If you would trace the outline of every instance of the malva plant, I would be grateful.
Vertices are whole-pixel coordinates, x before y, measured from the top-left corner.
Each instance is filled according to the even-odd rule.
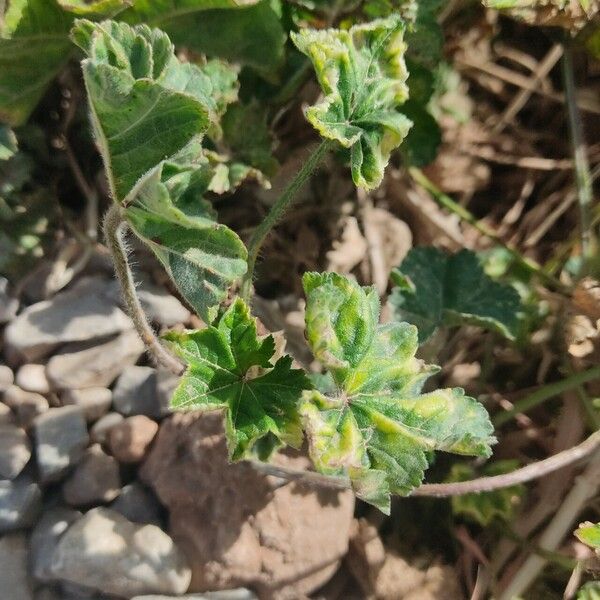
[[[347,155],[354,184],[367,189],[378,187],[391,154],[409,134],[411,122],[401,109],[409,94],[404,21],[396,15],[341,30],[302,30],[292,35],[293,43],[311,60],[324,97],[306,111],[306,117],[323,139],[253,233],[247,248],[235,232],[219,222],[206,194],[226,190],[270,165],[262,150],[227,153],[227,107],[238,99],[237,71],[223,61],[185,62],[177,57],[169,37],[159,29],[113,21],[76,20],[70,37],[85,54],[82,67],[93,132],[105,166],[112,203],[105,220],[105,233],[128,310],[154,358],[182,377],[171,401],[174,410],[223,410],[230,459],[267,460],[276,448],[288,445],[299,449],[305,437],[315,469],[324,476],[319,482],[352,487],[360,498],[389,513],[391,494],[428,493],[421,482],[435,450],[470,456],[490,457],[494,431],[484,406],[458,388],[423,391],[424,382],[439,369],[416,358],[420,338],[416,327],[402,320],[380,324],[380,300],[376,290],[334,273],[304,274],[306,336],[310,348],[327,373],[318,383],[277,349],[273,335],[260,336],[251,310],[254,269],[263,241],[326,154],[333,148]],[[456,314],[511,335],[519,300],[511,289],[487,280],[473,255],[450,257],[435,253],[424,281],[437,289],[437,296],[424,291],[414,254],[393,277],[401,288],[394,295],[401,319],[417,305],[426,309],[426,335]],[[159,341],[143,313],[128,262],[124,236],[129,228],[157,257],[187,302],[207,325],[201,330],[168,333]],[[432,485],[431,494],[463,493],[461,486],[480,485],[473,490],[511,486],[576,459],[567,452],[534,469],[523,469],[488,480]],[[480,305],[474,306],[454,291],[453,284],[474,280],[482,288]],[[591,452],[598,442],[594,438],[576,456]],[[419,297],[436,304],[431,311]]]

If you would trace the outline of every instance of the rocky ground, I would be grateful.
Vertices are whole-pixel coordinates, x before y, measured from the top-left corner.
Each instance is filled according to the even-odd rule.
[[[220,414],[169,414],[169,394],[176,382],[174,376],[149,366],[141,343],[122,307],[107,259],[100,252],[77,279],[48,298],[44,292],[44,265],[18,290],[10,290],[6,280],[0,280],[0,327],[4,328],[0,378],[0,598],[8,600],[99,600],[113,598],[156,600],[170,598],[241,600],[256,598],[360,598],[453,599],[462,597],[451,568],[436,565],[420,569],[384,547],[374,527],[354,518],[355,501],[351,492],[316,489],[259,474],[248,463],[228,464]],[[151,273],[142,273],[141,297],[157,328],[193,326],[191,314],[166,288],[152,281]],[[303,456],[288,454],[277,459],[300,469],[309,464]]]

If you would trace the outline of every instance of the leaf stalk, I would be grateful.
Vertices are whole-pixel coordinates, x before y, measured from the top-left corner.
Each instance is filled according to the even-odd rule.
[[[271,208],[263,221],[256,227],[248,245],[248,269],[242,281],[240,296],[247,302],[249,301],[256,261],[262,245],[266,237],[292,204],[296,195],[319,165],[333,144],[330,140],[323,140],[310,155],[300,170]]]
[[[162,365],[176,375],[181,375],[184,370],[185,366],[169,352],[163,346],[150,325],[136,291],[136,285],[128,262],[125,238],[127,223],[122,216],[121,207],[114,202],[106,213],[103,227],[106,243],[110,253],[117,278],[120,284],[122,295],[128,312],[140,337],[157,363]]]
[[[555,471],[596,454],[600,447],[600,432],[595,432],[580,444],[556,454],[546,459],[533,463],[509,473],[493,476],[483,477],[460,482],[423,484],[409,494],[413,497],[445,497],[458,496],[473,493],[482,493],[513,486],[543,477]],[[251,466],[259,472],[288,480],[299,480],[306,484],[337,489],[351,489],[351,484],[349,478],[324,475],[319,473],[285,468],[266,463],[250,462]]]

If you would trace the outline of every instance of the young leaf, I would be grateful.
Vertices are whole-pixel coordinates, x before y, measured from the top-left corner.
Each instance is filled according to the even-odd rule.
[[[398,268],[392,272],[392,281],[397,285],[393,289],[389,300],[397,319],[407,321],[417,326],[421,343],[426,340],[440,326],[450,326],[464,323],[473,324],[496,331],[510,339],[516,338],[518,323],[518,314],[521,309],[519,295],[512,287],[496,282],[485,274],[475,253],[465,249],[452,256],[438,249],[430,247],[413,248]]]
[[[72,39],[90,57],[81,62],[90,105],[92,122],[105,164],[114,201],[126,205],[133,197],[142,177],[147,177],[166,158],[172,157],[208,130],[210,111],[215,109],[215,103],[211,99],[212,86],[209,78],[195,65],[178,61],[169,38],[162,31],[142,26],[132,28],[126,24],[109,21],[96,25],[88,21],[79,20],[72,31]]]
[[[207,190],[212,177],[212,171],[207,168],[187,169],[171,163],[164,163],[143,183],[131,205],[127,207],[125,215],[134,232],[152,249],[184,296],[206,323],[211,323],[216,316],[219,303],[225,299],[229,286],[246,272],[246,249],[237,235],[229,228],[216,222],[214,211],[202,197]]]
[[[507,522],[511,520],[525,492],[525,485],[516,485],[509,487],[487,492],[452,497],[451,501],[453,513],[464,516],[486,527],[497,519]],[[519,467],[518,461],[512,460],[502,460],[485,465],[481,473],[486,476],[493,476],[511,472]],[[475,471],[470,465],[458,463],[452,467],[448,481],[455,482],[468,480],[475,477]]]
[[[298,411],[298,404],[302,391],[311,388],[310,382],[302,370],[292,368],[292,358],[286,355],[271,364],[275,349],[274,338],[270,335],[261,339],[257,335],[256,324],[244,302],[238,298],[223,315],[217,324],[204,329],[182,333],[171,331],[164,338],[175,353],[187,363],[187,370],[171,400],[172,408],[178,410],[207,410],[224,409],[226,429],[230,458],[237,460],[247,456],[259,440],[266,441],[271,448],[273,440],[298,448],[302,442],[302,433]],[[256,374],[257,368],[267,369],[266,373]]]
[[[246,271],[246,249],[233,231],[215,222],[214,214],[203,197],[211,178],[199,141],[212,123],[213,130],[218,130],[218,117],[237,94],[237,84],[231,70],[221,63],[212,61],[202,67],[178,61],[168,37],[160,30],[109,21],[96,25],[88,21],[78,21],[72,33],[73,40],[90,56],[82,63],[94,129],[105,164],[113,199],[125,208],[125,215],[135,233],[151,248],[170,274],[183,295],[208,324],[212,321],[231,284]]]
[[[394,16],[353,27],[348,31],[331,29],[322,31],[305,29],[291,35],[295,45],[311,59],[325,96],[323,101],[307,110],[306,117],[323,137],[337,141],[343,146],[350,149],[352,178],[355,184],[368,189],[376,188],[380,183],[391,152],[401,144],[411,127],[411,121],[397,110],[408,98],[407,78],[408,74],[404,61],[405,44],[403,40],[405,25],[399,17]]]
[[[583,522],[573,534],[583,543],[593,549],[596,553],[600,553],[600,523]]]
[[[415,357],[418,344],[416,327],[407,323],[378,324],[379,302],[374,288],[363,288],[354,282],[337,274],[307,273],[303,279],[306,295],[306,331],[308,342],[314,354],[330,372],[336,385],[336,394],[327,394],[314,390],[304,392],[301,413],[308,439],[311,457],[318,471],[334,475],[348,475],[358,496],[389,513],[390,493],[407,494],[422,481],[428,462],[428,453],[435,449],[467,455],[489,456],[493,429],[483,406],[460,389],[442,389],[422,394],[423,383],[438,367],[426,365]]]

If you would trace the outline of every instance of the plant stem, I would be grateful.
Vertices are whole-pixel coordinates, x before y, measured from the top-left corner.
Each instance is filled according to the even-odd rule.
[[[595,242],[592,230],[591,217],[591,212],[593,197],[592,181],[586,147],[583,135],[580,112],[577,103],[573,64],[572,44],[568,39],[564,44],[564,49],[562,66],[568,121],[572,147],[578,196],[580,220],[580,238],[583,261],[581,272],[585,273],[588,262],[594,257],[595,249]]]
[[[113,202],[104,219],[104,233],[106,242],[111,255],[116,275],[119,281],[124,301],[130,316],[139,335],[156,362],[164,366],[176,375],[183,373],[184,367],[177,358],[165,349],[151,327],[148,321],[136,291],[136,285],[128,262],[126,246],[124,240],[127,224],[123,218],[120,206]]]
[[[566,286],[549,274],[545,272],[539,264],[532,260],[523,256],[520,252],[506,243],[490,228],[481,222],[469,211],[456,202],[431,182],[421,170],[415,167],[410,167],[409,172],[414,181],[430,193],[439,204],[472,226],[483,235],[489,238],[508,251],[518,264],[532,274],[537,276],[549,287],[561,292],[566,292]]]
[[[443,497],[485,492],[508,487],[543,477],[557,470],[565,467],[597,452],[600,447],[600,432],[595,432],[578,445],[558,453],[546,459],[533,463],[509,473],[500,475],[480,478],[467,481],[453,483],[425,484],[414,490],[410,495],[414,496],[426,496]]]
[[[550,457],[505,474],[452,483],[423,484],[411,492],[409,496],[422,497],[442,497],[457,496],[472,493],[480,493],[513,486],[543,477],[555,471],[594,454],[600,447],[600,432],[595,432],[580,444]],[[308,484],[339,489],[351,489],[351,482],[347,477],[330,476],[308,471],[284,468],[267,463],[251,462],[252,467],[265,474],[291,480],[301,480]]]
[[[265,218],[256,228],[248,245],[248,269],[243,279],[240,296],[248,302],[251,289],[256,261],[261,247],[264,240],[272,229],[279,221],[284,213],[291,205],[297,193],[302,187],[318,166],[331,146],[330,140],[324,140],[319,145],[310,155],[300,170],[271,208]]]
[[[499,427],[514,418],[517,414],[525,412],[539,405],[545,401],[566,391],[577,388],[586,383],[600,378],[600,366],[591,368],[586,371],[576,373],[564,379],[546,385],[538,389],[534,392],[515,402],[514,406],[511,410],[497,414],[492,418],[495,427]]]

